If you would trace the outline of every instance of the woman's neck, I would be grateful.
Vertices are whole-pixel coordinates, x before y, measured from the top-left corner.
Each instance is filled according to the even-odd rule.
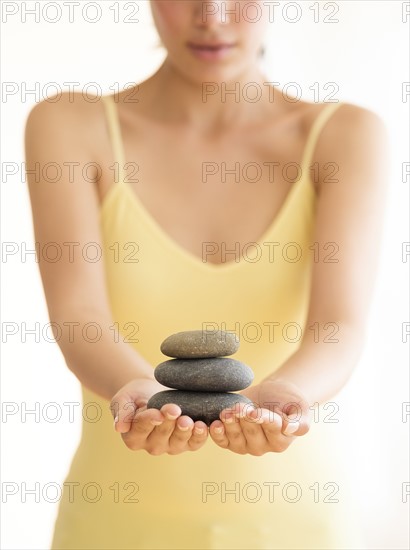
[[[228,82],[203,82],[197,83],[188,79],[173,67],[167,59],[156,73],[140,85],[139,96],[139,109],[151,118],[165,123],[192,126],[204,133],[220,132],[225,128],[244,126],[250,123],[257,123],[271,116],[275,100],[279,111],[280,105],[276,97],[276,91],[260,71],[256,68],[252,68]]]

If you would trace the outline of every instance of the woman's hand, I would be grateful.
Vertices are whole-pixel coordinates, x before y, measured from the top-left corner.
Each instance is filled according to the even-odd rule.
[[[198,421],[194,422],[189,416],[181,416],[181,408],[175,404],[166,404],[159,410],[145,407],[149,398],[157,392],[169,389],[159,383],[153,378],[138,378],[126,384],[112,398],[110,407],[114,418],[114,429],[120,433],[125,444],[130,450],[138,450],[143,449],[152,455],[169,454],[173,455],[188,451],[198,450],[205,442],[208,436],[208,428],[204,422]]]
[[[210,434],[215,443],[219,446],[240,454],[248,454],[259,456],[269,452],[284,452],[296,437],[307,433],[310,425],[310,416],[309,405],[299,389],[294,384],[284,381],[265,381],[239,392],[247,397],[253,402],[252,406],[248,404],[237,404],[234,408],[221,411],[220,419],[213,422],[210,427]]]

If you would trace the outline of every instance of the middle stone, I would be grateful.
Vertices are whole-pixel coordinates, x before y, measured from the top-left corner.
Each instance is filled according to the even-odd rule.
[[[252,383],[254,376],[252,369],[243,363],[234,359],[216,357],[218,358],[186,359],[173,359],[162,362],[154,369],[154,375],[157,381],[167,387],[183,390],[200,391],[213,391],[217,392],[234,391],[244,389]]]

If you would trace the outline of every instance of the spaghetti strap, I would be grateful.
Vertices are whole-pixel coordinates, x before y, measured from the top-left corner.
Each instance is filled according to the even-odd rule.
[[[113,95],[103,95],[102,98],[105,110],[107,123],[114,157],[114,162],[118,162],[118,167],[119,181],[124,183],[125,177],[125,156],[121,130],[118,113],[118,109]],[[302,174],[308,174],[313,157],[313,155],[318,139],[323,128],[328,120],[332,115],[343,103],[339,102],[337,103],[329,103],[323,108],[315,119],[310,130],[303,153],[301,165],[301,170]]]
[[[123,143],[117,108],[113,95],[103,95],[102,100],[105,110],[109,134],[114,158],[114,162],[118,162],[118,168],[119,182],[124,182],[125,176],[125,159]]]
[[[315,119],[312,125],[307,139],[302,158],[301,168],[302,174],[309,174],[310,165],[313,159],[313,155],[316,147],[319,136],[326,123],[335,111],[344,103],[339,102],[337,103],[329,103],[323,108]]]

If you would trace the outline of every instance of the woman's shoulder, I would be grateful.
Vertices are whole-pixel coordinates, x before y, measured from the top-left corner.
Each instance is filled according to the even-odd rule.
[[[95,98],[88,97],[81,93],[65,91],[57,95],[49,97],[34,105],[29,112],[26,119],[25,132],[27,138],[46,140],[58,140],[65,144],[69,144],[73,149],[78,148],[92,149],[95,144],[98,148],[98,136],[103,134],[102,102],[101,97]]]
[[[349,140],[351,136],[357,135],[366,136],[376,135],[380,136],[386,134],[385,124],[381,116],[373,110],[351,103],[342,100],[337,102],[312,102],[301,100],[287,100],[283,95],[275,90],[274,94],[276,105],[272,102],[270,111],[271,115],[266,117],[264,124],[268,131],[275,129],[279,119],[289,123],[289,127],[294,135],[298,135],[301,143],[306,143],[312,130],[316,126],[320,130],[318,138],[328,148],[337,148],[340,141]],[[328,110],[329,116],[321,117],[321,112]]]
[[[336,168],[346,193],[350,193],[348,200],[353,200],[357,191],[357,186],[366,187],[368,181],[377,186],[378,174],[387,175],[390,143],[387,128],[384,121],[380,115],[372,110],[352,103],[342,102],[339,107],[332,111],[321,128],[316,140],[312,162],[323,168],[322,175],[326,180],[327,167],[332,166]],[[321,110],[327,108],[326,104],[316,106],[316,113],[311,117],[318,116]],[[333,192],[340,199],[339,192],[336,185]]]
[[[348,102],[339,102],[333,110],[330,106],[335,103],[325,103],[307,104],[303,120],[304,132],[307,137],[319,117],[321,112],[330,108],[329,117],[325,118],[317,138],[316,156],[319,161],[328,158],[340,157],[343,153],[351,150],[353,146],[357,146],[361,149],[374,146],[375,142],[386,143],[387,137],[387,129],[384,121],[380,115],[373,110]]]
[[[332,102],[312,103],[305,102],[303,122],[306,130],[310,129],[322,111],[326,111],[334,106],[334,110],[330,114],[331,116],[327,119],[324,127],[329,134],[332,133],[338,134],[346,132],[357,131],[361,129],[378,127],[382,130],[385,126],[382,117],[374,111],[352,103],[340,101],[336,103]]]
[[[58,94],[46,98],[34,105],[29,112],[28,119],[47,118],[53,119],[57,122],[63,118],[67,119],[68,124],[73,117],[77,118],[82,116],[91,114],[96,109],[92,107],[95,106],[96,101],[88,99],[84,94],[77,92],[64,91]]]

